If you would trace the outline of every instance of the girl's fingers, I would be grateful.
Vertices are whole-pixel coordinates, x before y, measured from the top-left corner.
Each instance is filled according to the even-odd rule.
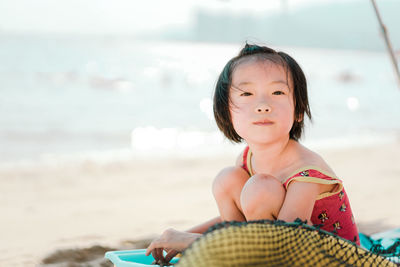
[[[152,242],[151,243],[146,250],[145,255],[148,256],[156,249],[162,247],[160,240],[157,239]]]
[[[153,248],[154,250],[153,241],[148,247],[146,250],[145,255],[147,256],[151,255],[149,254],[152,253]]]
[[[177,255],[178,253],[178,252],[174,250],[170,250],[172,251],[169,251],[165,257],[166,264],[167,263],[169,263],[173,257]]]
[[[165,259],[163,253],[163,249],[161,248],[157,248],[156,251],[157,259],[163,263],[165,262]]]
[[[157,250],[155,248],[151,253],[155,261],[155,262],[159,262],[160,259],[159,259]]]
[[[159,248],[157,248],[157,241],[153,241],[146,250],[145,255],[148,256],[149,256],[151,253],[153,257],[156,261],[160,259],[159,256]]]
[[[159,260],[159,258],[157,249],[155,248],[151,253],[153,257],[156,261],[157,263]]]
[[[163,246],[162,242],[159,241],[161,240],[155,240],[150,244],[145,253],[146,257],[147,256],[151,254],[157,263],[158,262],[164,263],[166,262],[165,258],[163,254]]]

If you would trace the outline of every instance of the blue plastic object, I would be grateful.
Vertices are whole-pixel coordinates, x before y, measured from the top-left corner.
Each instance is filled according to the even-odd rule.
[[[156,266],[160,266],[151,264],[154,260],[154,259],[151,255],[147,256],[145,254],[146,249],[138,249],[136,250],[114,251],[110,251],[105,253],[105,258],[109,259],[116,267],[137,267]],[[179,259],[175,257],[175,258],[172,259],[170,263],[174,264],[178,262]]]

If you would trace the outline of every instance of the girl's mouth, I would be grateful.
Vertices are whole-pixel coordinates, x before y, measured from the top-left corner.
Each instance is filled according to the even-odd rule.
[[[273,124],[273,122],[269,120],[262,120],[258,121],[252,123],[255,125],[260,126],[268,126]]]

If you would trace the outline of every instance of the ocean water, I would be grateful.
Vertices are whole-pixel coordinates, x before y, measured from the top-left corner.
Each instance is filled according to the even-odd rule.
[[[140,41],[126,37],[122,38],[75,36],[0,36],[0,163],[4,165],[43,161],[80,159],[117,160],[122,158],[177,155],[194,156],[238,150],[241,146],[229,144],[218,131],[212,117],[212,95],[217,76],[226,62],[238,53],[243,44],[237,43],[230,44]],[[400,130],[400,91],[397,87],[388,55],[382,52],[316,49],[317,48],[275,47],[289,53],[299,62],[307,76],[309,84],[309,96],[313,117],[313,124],[308,122],[303,142],[315,148],[352,146],[383,142],[398,138]]]

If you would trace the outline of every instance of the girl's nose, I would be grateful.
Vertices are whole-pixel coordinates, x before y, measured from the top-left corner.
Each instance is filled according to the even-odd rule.
[[[265,103],[264,103],[257,105],[257,107],[255,108],[255,112],[258,113],[269,113],[271,110],[270,106]]]

